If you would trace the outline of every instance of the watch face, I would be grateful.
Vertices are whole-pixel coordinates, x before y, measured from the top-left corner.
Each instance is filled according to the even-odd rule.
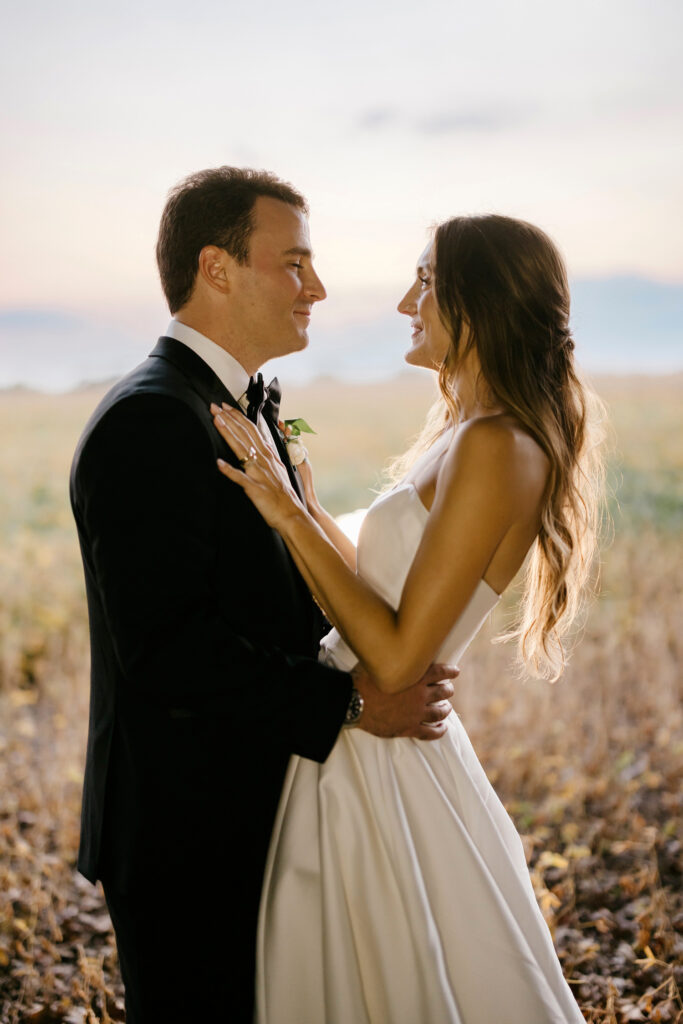
[[[357,690],[353,689],[345,717],[345,725],[354,725],[360,719],[363,708],[363,700]]]

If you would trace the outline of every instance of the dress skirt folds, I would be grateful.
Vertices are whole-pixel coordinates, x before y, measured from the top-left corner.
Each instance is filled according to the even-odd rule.
[[[563,976],[549,933],[534,896],[519,835],[485,775],[459,718],[452,712],[445,735],[433,743],[404,738],[382,740],[357,729],[343,731],[324,765],[295,756],[290,763],[272,839],[261,902],[257,956],[257,1021],[261,1024],[576,1024],[584,1019]],[[358,571],[396,607],[428,515],[413,486],[407,483],[380,497],[368,512],[359,540]],[[497,601],[497,596],[483,580],[435,660],[456,662]],[[324,641],[320,658],[340,668],[351,668],[356,658],[335,630]]]

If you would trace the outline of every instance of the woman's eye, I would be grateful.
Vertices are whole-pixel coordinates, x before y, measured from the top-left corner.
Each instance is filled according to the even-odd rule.
[[[427,277],[419,276],[418,274],[418,279],[422,286],[424,287],[428,287],[430,283],[430,279]]]

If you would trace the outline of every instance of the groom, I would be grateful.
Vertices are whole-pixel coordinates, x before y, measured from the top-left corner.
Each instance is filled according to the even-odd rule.
[[[102,881],[116,933],[129,1023],[251,1021],[257,910],[267,847],[288,758],[292,753],[323,762],[347,719],[379,736],[410,735],[428,739],[441,735],[454,670],[433,668],[414,688],[394,697],[382,695],[362,671],[349,675],[315,661],[323,621],[278,534],[267,526],[241,491],[217,471],[216,458],[236,461],[212,425],[211,402],[241,407],[276,447],[299,489],[276,425],[275,394],[258,394],[258,380],[249,382],[268,359],[305,348],[311,309],[326,293],[313,267],[305,200],[295,189],[268,173],[225,167],[195,173],[173,189],[162,216],[157,251],[162,286],[174,319],[148,359],[107,393],[84,430],[72,466],[71,495],[85,570],[92,652],[91,703],[78,867],[88,879]]]

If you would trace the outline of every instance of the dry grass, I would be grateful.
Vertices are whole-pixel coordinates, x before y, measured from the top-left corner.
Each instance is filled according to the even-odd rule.
[[[616,536],[604,553],[602,589],[564,678],[554,686],[515,679],[510,648],[492,646],[488,641],[500,620],[476,641],[464,662],[455,704],[494,783],[524,835],[536,890],[588,1022],[682,1021],[681,785],[683,778],[680,609],[683,434],[680,377],[666,380],[602,380],[598,388],[609,404],[617,442],[611,473]],[[0,539],[0,1020],[5,1021],[104,1021],[123,1018],[113,941],[99,892],[80,880],[74,869],[87,708],[87,627],[79,558],[67,500],[67,468],[76,439],[97,397],[94,393],[55,397],[11,393],[0,396]],[[305,416],[320,433],[310,441],[321,495],[336,514],[366,503],[386,454],[400,450],[417,428],[432,391],[426,380],[412,377],[370,388],[324,383],[287,393],[285,414]],[[499,615],[511,612],[508,600]]]

